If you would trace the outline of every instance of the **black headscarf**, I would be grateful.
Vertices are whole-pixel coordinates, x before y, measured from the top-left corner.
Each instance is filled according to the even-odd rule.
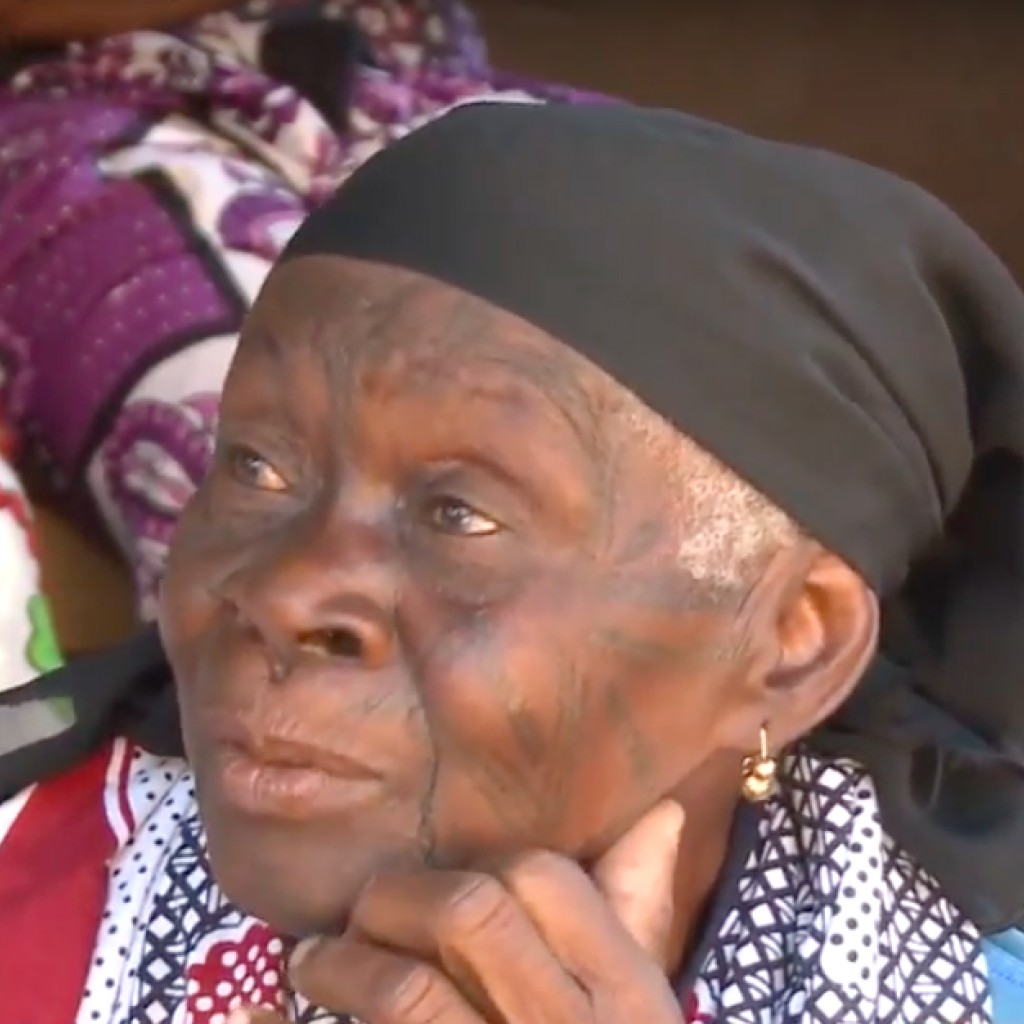
[[[862,761],[875,779],[886,827],[985,931],[1024,921],[1024,542],[1024,299],[1003,266],[960,220],[932,197],[895,177],[834,155],[770,142],[670,112],[630,108],[482,104],[460,108],[373,158],[300,228],[284,257],[335,253],[418,271],[515,313],[586,356],[770,498],[812,536],[852,564],[883,599],[884,648],[851,702],[811,740],[822,749]],[[78,717],[70,728],[0,758],[0,794],[59,769],[116,727],[158,752],[181,752],[169,672],[155,634],[120,652],[55,674],[5,698],[9,706],[72,696]]]

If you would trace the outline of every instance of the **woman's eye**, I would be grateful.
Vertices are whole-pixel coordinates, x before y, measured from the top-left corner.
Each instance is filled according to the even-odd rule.
[[[228,448],[225,454],[225,460],[232,475],[237,481],[249,487],[268,491],[279,492],[287,489],[287,482],[271,463],[252,449],[245,446],[237,445]]]
[[[459,499],[448,497],[439,497],[429,502],[427,510],[429,520],[432,526],[442,532],[469,537],[480,537],[492,535],[500,531],[501,527],[497,522],[475,509],[467,503]]]

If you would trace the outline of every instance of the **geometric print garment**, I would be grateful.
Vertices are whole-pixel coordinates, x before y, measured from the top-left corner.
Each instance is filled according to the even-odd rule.
[[[732,902],[691,991],[681,995],[682,1019],[693,1024],[904,1024],[931,1022],[982,1024],[991,1020],[985,963],[977,931],[941,894],[935,882],[891,842],[880,827],[874,790],[865,773],[853,763],[822,759],[802,750],[785,759],[779,796],[766,804],[757,843],[743,866]],[[233,1008],[256,1005],[272,1006],[297,1024],[336,1024],[337,1016],[311,1006],[288,989],[285,973],[287,944],[261,923],[230,905],[210,874],[190,773],[185,765],[133,751],[125,795],[134,827],[112,862],[108,902],[76,1024],[224,1024]]]
[[[780,797],[772,801],[761,823],[760,838],[742,873],[734,903],[703,966],[694,994],[695,1020],[750,1024],[853,1024],[980,1024],[991,1020],[987,974],[979,933],[939,891],[937,883],[889,839],[881,827],[874,787],[865,772],[851,762],[826,760],[802,751],[786,761]]]

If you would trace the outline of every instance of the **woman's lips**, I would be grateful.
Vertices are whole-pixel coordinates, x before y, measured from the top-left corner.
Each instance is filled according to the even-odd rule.
[[[218,747],[215,772],[220,798],[238,810],[256,816],[286,818],[296,820],[324,817],[350,811],[369,797],[381,781],[379,775],[357,763],[330,752],[285,741],[266,738],[247,742],[228,742]]]

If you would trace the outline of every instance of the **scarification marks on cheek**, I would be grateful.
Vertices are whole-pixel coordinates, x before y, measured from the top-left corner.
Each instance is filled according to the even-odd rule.
[[[438,838],[436,826],[439,781],[441,776],[441,764],[440,751],[424,716],[424,730],[426,741],[429,745],[429,754],[426,766],[426,781],[419,807],[419,819],[416,831],[417,841],[424,863],[430,865],[437,865]]]
[[[530,688],[514,677],[514,668],[507,663],[499,650],[489,670],[482,658],[478,663],[479,685],[489,705],[488,728],[477,730],[469,717],[458,730],[466,769],[495,818],[501,821],[506,831],[514,835],[535,830],[546,798],[541,776],[545,762],[536,760],[536,750],[545,746],[543,722],[529,706]]]
[[[488,630],[485,636],[478,634],[470,641],[448,646],[434,666],[426,708],[437,746],[437,769],[425,815],[425,835],[438,825],[446,836],[480,832],[512,847],[527,843],[556,841],[572,797],[571,788],[578,775],[573,760],[583,750],[578,725],[581,715],[578,679],[571,665],[552,652],[534,647],[527,655],[508,633]]]
[[[627,695],[623,691],[622,687],[613,683],[605,692],[605,705],[609,724],[617,737],[629,769],[631,783],[640,790],[648,788],[654,775],[657,761],[650,744],[635,720],[633,708]]]

